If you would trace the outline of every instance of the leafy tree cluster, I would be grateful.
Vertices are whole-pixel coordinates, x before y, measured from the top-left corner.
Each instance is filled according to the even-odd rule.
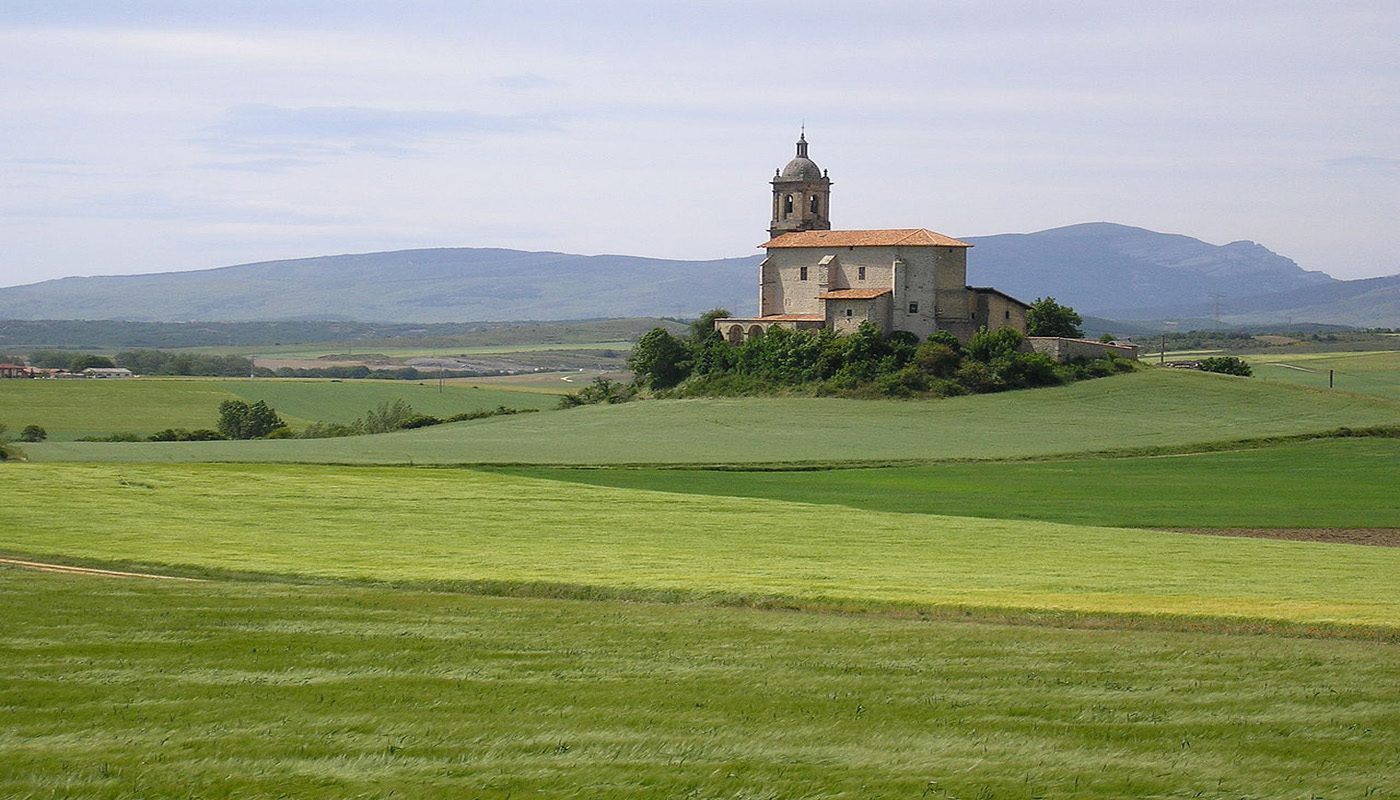
[[[639,339],[628,362],[640,385],[675,396],[768,393],[794,390],[854,396],[944,396],[1046,386],[1134,369],[1130,361],[1109,358],[1062,365],[1045,355],[1026,351],[1025,337],[1014,329],[980,330],[964,345],[948,332],[937,331],[922,343],[912,334],[896,331],[886,336],[872,323],[863,323],[855,333],[841,336],[828,329],[801,332],[778,327],[738,344],[727,343],[713,328],[713,321],[729,315],[717,309],[698,320],[687,338],[677,338],[658,327]],[[1078,316],[1058,315],[1061,324]]]
[[[599,375],[592,383],[577,392],[563,395],[557,407],[564,409],[585,405],[602,404],[613,404],[627,402],[635,397],[637,389],[635,385],[613,381]]]
[[[398,399],[393,401],[387,401],[366,412],[365,415],[349,424],[318,422],[306,427],[298,434],[298,438],[330,438],[396,431],[448,423],[533,412],[538,409],[519,409],[503,406],[494,409],[463,412],[443,418],[418,413],[405,401]]]
[[[42,426],[31,424],[23,428],[18,439],[19,442],[30,443],[35,443],[43,441],[47,438],[47,432]]]
[[[1026,336],[1077,338],[1083,338],[1082,317],[1074,309],[1060,304],[1052,297],[1044,297],[1036,300],[1027,311],[1026,320]]]
[[[427,369],[421,370],[412,366],[392,369],[372,369],[363,365],[316,368],[302,368],[280,367],[274,370],[258,369],[255,374],[268,377],[392,380],[419,380],[445,378],[462,378],[483,377],[505,374],[499,371],[446,370]]]
[[[1237,357],[1231,356],[1214,356],[1201,359],[1198,363],[1198,368],[1203,371],[1217,373],[1247,377],[1252,376],[1252,369],[1249,364]]]
[[[240,400],[227,400],[220,403],[218,411],[217,431],[226,438],[244,440],[266,438],[275,431],[288,428],[286,424],[266,402],[261,400],[251,403]]]
[[[28,361],[30,366],[48,369],[58,369],[73,372],[80,372],[88,367],[101,368],[110,368],[115,366],[114,362],[108,357],[91,353],[63,350],[38,350],[29,354]]]
[[[179,353],[150,349],[122,351],[114,357],[115,364],[142,375],[165,375],[231,377],[247,376],[253,373],[253,363],[251,359],[233,355],[193,354]]]

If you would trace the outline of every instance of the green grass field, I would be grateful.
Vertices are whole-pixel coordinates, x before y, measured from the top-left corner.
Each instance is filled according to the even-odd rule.
[[[1050,389],[953,398],[930,402],[845,400],[829,398],[734,398],[639,402],[439,426],[378,436],[328,440],[119,444],[47,442],[25,448],[34,460],[103,461],[236,461],[370,463],[702,464],[997,459],[1122,449],[1194,446],[1226,440],[1400,423],[1400,401],[1341,392],[1327,392],[1273,382],[1173,370],[1149,371]]]
[[[1274,354],[1245,357],[1258,377],[1317,388],[1328,388],[1330,370],[1333,384],[1336,389],[1400,400],[1400,351],[1385,351],[1332,353]]]
[[[657,401],[541,413],[339,440],[148,444],[46,443],[24,446],[34,462],[0,464],[0,555],[205,577],[186,583],[0,571],[0,796],[25,798],[352,797],[866,798],[1399,797],[1400,548],[1206,536],[1119,527],[1397,527],[1400,439],[1286,439],[1297,434],[1400,423],[1400,399],[1158,369],[1050,390],[922,402],[784,398]],[[74,384],[140,393],[66,405],[67,420],[104,419],[103,402],[135,421],[205,405],[200,386],[268,403],[300,419],[357,416],[403,384],[190,380],[134,391],[141,381]],[[563,464],[853,464],[876,461],[918,465],[794,472],[559,468]],[[428,385],[406,401],[433,414],[432,400],[526,407],[554,397]],[[482,470],[422,467],[433,462],[535,464]],[[197,462],[202,460],[398,463],[409,466]],[[0,384],[0,420],[18,430],[8,387]],[[1163,455],[1256,438],[1249,448]],[[1155,457],[1094,457],[1133,449]]]
[[[1400,549],[1228,538],[1046,523],[880,512],[825,505],[615,489],[460,470],[253,465],[107,465],[33,464],[6,467],[6,488],[35,512],[1,511],[0,551],[337,579],[579,587],[583,593],[651,598],[771,598],[805,607],[932,609],[967,607],[1029,613],[1120,614],[1400,629]]]
[[[485,355],[507,355],[513,353],[535,353],[562,350],[606,350],[629,351],[634,343],[630,341],[619,340],[565,344],[557,343],[502,344],[467,346],[429,346],[413,343],[396,346],[381,344],[374,345],[356,344],[351,347],[340,345],[331,348],[324,346],[294,346],[263,348],[243,348],[239,354],[292,359],[316,359],[343,355],[353,357],[367,353],[374,353],[396,358]],[[209,351],[227,352],[230,348],[197,348]]]
[[[60,442],[118,432],[147,434],[166,428],[212,428],[216,424],[218,403],[229,399],[265,400],[296,428],[315,421],[348,423],[383,402],[403,399],[421,413],[441,415],[506,406],[520,408],[552,408],[557,401],[544,395],[462,384],[446,384],[440,392],[437,382],[343,381],[280,379],[231,379],[141,378],[129,380],[14,380],[0,382],[0,419],[15,432],[32,423],[45,428],[52,440]]]
[[[1400,737],[1395,646],[1362,642],[1136,631],[1077,630],[629,603],[488,598],[376,588],[248,583],[169,584],[15,572],[0,568],[0,795],[33,800],[286,797],[541,798],[857,798],[1398,797],[1394,744]]]
[[[1167,457],[1061,460],[1045,462],[948,463],[916,467],[795,471],[729,471],[670,469],[617,469],[509,468],[500,470],[511,474],[625,488],[822,503],[894,512],[1051,521],[1093,525],[1151,527],[1400,528],[1400,439],[1347,438],[1309,441],[1265,448]]]

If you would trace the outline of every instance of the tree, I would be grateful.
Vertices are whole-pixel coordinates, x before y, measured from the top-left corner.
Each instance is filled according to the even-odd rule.
[[[385,433],[401,429],[406,422],[418,416],[414,409],[403,399],[399,398],[392,401],[381,402],[377,407],[366,412],[363,418],[357,422],[357,426],[365,433],[370,434]]]
[[[23,428],[17,441],[29,443],[35,443],[40,442],[47,438],[47,434],[44,428],[31,424]]]
[[[111,368],[115,366],[113,360],[107,357],[89,354],[87,355],[80,355],[72,359],[69,363],[67,368],[69,372],[78,373],[89,368]]]
[[[950,378],[956,373],[962,362],[961,354],[955,349],[940,341],[935,341],[931,338],[916,350],[912,361],[913,365],[927,374],[941,378]]]
[[[719,332],[715,329],[714,322],[719,319],[731,318],[732,314],[727,309],[717,308],[703,314],[690,325],[689,340],[693,345],[700,345],[713,338],[721,338]]]
[[[1249,364],[1234,356],[1215,356],[1201,359],[1198,363],[1198,368],[1203,371],[1247,377],[1252,376],[1252,369]]]
[[[643,335],[637,342],[627,360],[627,365],[634,373],[639,382],[650,384],[653,388],[666,388],[675,385],[685,378],[689,371],[690,352],[685,343],[677,339],[664,329],[657,327]]]
[[[977,330],[970,339],[967,348],[968,355],[973,360],[984,363],[991,363],[995,358],[1016,353],[1024,342],[1025,338],[1021,333],[1013,328],[1005,327],[990,332],[985,326]]]
[[[229,400],[221,402],[218,408],[219,414],[217,425],[218,432],[230,439],[252,439],[263,438],[276,429],[287,427],[285,422],[265,402],[260,400],[251,404],[241,400]]]
[[[1026,335],[1073,338],[1083,338],[1082,318],[1074,309],[1060,304],[1052,297],[1044,297],[1036,300],[1027,311],[1026,320]]]

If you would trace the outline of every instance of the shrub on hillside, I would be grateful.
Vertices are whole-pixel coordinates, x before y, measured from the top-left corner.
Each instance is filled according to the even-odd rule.
[[[250,440],[265,437],[276,429],[286,427],[286,424],[266,402],[261,400],[251,403],[240,400],[229,400],[219,403],[217,428],[219,433],[230,439]]]
[[[168,428],[157,432],[148,437],[148,441],[159,442],[190,441],[210,441],[225,440],[227,437],[217,431],[209,429],[198,429],[192,430],[180,428]]]
[[[575,393],[562,395],[558,407],[564,409],[593,404],[613,404],[627,402],[635,397],[636,391],[634,386],[610,380],[599,375],[590,385]]]
[[[17,441],[28,443],[35,443],[43,441],[47,438],[47,433],[45,429],[37,425],[31,424],[23,428]]]
[[[1252,375],[1252,370],[1248,363],[1234,356],[1215,356],[1201,359],[1198,364],[1198,368],[1202,371],[1247,377]]]

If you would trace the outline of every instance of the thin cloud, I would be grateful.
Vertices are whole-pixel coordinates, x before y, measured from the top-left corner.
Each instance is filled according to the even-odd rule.
[[[1329,167],[1352,168],[1369,168],[1392,169],[1400,168],[1400,158],[1392,158],[1362,155],[1327,160],[1323,163]]]
[[[267,173],[271,174],[288,172],[301,167],[312,166],[320,162],[302,158],[261,158],[246,161],[228,162],[208,162],[195,165],[196,168],[202,169]]]
[[[349,216],[309,210],[303,206],[294,206],[282,203],[226,203],[195,196],[184,196],[158,192],[95,194],[66,202],[42,204],[17,204],[13,207],[0,209],[0,213],[10,217],[126,220],[176,220],[218,222],[239,222],[278,225],[318,225],[351,221]]]
[[[211,129],[211,141],[227,146],[258,145],[321,147],[336,150],[348,147],[362,148],[379,145],[402,145],[445,135],[484,135],[550,132],[559,130],[553,122],[540,117],[493,115],[461,110],[451,111],[397,110],[350,106],[291,108],[257,104],[240,106],[228,110],[223,121]]]
[[[514,75],[497,76],[486,80],[483,83],[501,88],[519,91],[536,90],[561,87],[567,85],[560,81],[535,74],[518,74]]]

